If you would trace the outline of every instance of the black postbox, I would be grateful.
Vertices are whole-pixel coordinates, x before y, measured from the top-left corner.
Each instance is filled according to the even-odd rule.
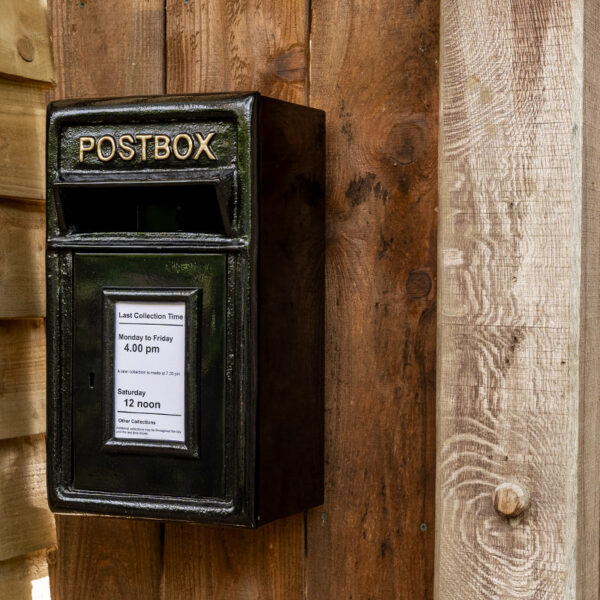
[[[55,511],[180,520],[253,527],[323,502],[324,114],[320,111],[248,93],[63,101],[50,104],[48,115],[47,297],[48,415],[48,491],[50,507]]]

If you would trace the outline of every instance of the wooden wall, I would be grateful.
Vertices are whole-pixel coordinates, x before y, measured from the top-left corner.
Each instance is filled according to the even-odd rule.
[[[598,599],[600,500],[600,403],[600,296],[599,127],[600,121],[599,4],[590,0],[479,2],[475,11],[471,0],[442,0],[440,156],[440,235],[438,441],[436,596],[437,600],[510,598],[563,600]],[[491,498],[497,485],[515,479],[530,489],[531,507],[519,518],[504,518],[495,513]]]
[[[53,98],[259,89],[264,94],[321,108],[327,111],[328,163],[327,220],[326,501],[321,507],[251,532],[197,526],[70,516],[58,518],[58,550],[52,572],[53,591],[60,600],[174,599],[394,600],[432,597],[434,509],[435,351],[438,1],[382,0],[373,3],[350,0],[129,0],[49,0],[57,83]]]
[[[45,97],[54,77],[45,3],[38,0],[3,0],[0,28],[0,597],[12,600],[32,599],[32,593],[43,594],[48,575],[46,550],[55,544],[54,520],[47,507],[45,476],[45,344],[44,328],[45,304],[44,269],[45,215],[43,200],[45,195],[44,147],[45,143]]]

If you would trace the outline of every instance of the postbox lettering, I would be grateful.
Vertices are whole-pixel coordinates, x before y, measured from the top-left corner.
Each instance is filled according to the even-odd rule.
[[[98,140],[97,147],[97,153],[98,159],[103,162],[107,162],[113,159],[115,155],[116,150],[115,139],[111,136],[103,136]],[[104,154],[103,147],[107,141],[108,142],[109,150],[108,154]]]
[[[130,145],[126,145],[125,142],[128,142],[129,144],[133,144],[134,140],[133,136],[129,134],[125,134],[119,138],[119,155],[122,160],[129,161],[133,159],[135,155],[135,149]],[[81,157],[80,160],[81,163]]]
[[[83,136],[79,138],[79,162],[83,162],[84,153],[93,150],[95,143],[95,138],[87,136]]]
[[[190,136],[184,133],[185,134],[179,134],[174,138],[173,143],[173,151],[176,158],[180,160],[184,160],[189,157],[193,150],[193,142]],[[185,152],[181,153],[179,149],[181,140],[184,140],[187,145]]]
[[[203,154],[211,161],[218,160],[210,146],[216,132],[209,132],[205,138],[201,132],[194,132],[193,137],[187,133],[180,133],[172,136],[165,134],[124,134],[116,139],[111,135],[104,135],[98,138],[91,136],[79,136],[79,163],[84,162],[86,154],[95,151],[97,158],[102,162],[106,163],[112,161],[116,156],[125,161],[132,161],[139,152],[141,161],[149,161],[149,142],[153,143],[154,151],[151,157],[155,160],[166,160],[172,155],[178,160],[183,161],[189,159],[198,161]]]
[[[142,144],[141,147],[141,155],[142,161],[146,161],[147,159],[147,141],[153,136],[146,134],[142,134],[144,135],[136,135],[135,137],[136,141],[140,140]]]
[[[216,158],[209,148],[208,145],[214,136],[214,132],[210,132],[205,139],[201,134],[195,133],[194,135],[200,144],[197,152],[194,157],[194,160],[198,160],[201,155],[204,151],[210,160],[216,160]]]
[[[170,137],[163,135],[156,135],[154,138],[154,158],[157,160],[164,160],[168,158],[171,154],[170,145]]]

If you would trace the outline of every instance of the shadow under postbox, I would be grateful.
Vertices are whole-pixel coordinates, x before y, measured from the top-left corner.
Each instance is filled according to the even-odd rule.
[[[48,112],[47,306],[48,366],[48,490],[50,507],[55,511],[180,520],[253,527],[323,502],[324,124],[323,112],[247,93],[52,102]]]

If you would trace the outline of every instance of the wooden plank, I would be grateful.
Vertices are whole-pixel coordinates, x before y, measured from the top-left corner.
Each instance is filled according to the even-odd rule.
[[[228,530],[209,527],[166,523],[164,566],[164,598],[191,599],[227,599],[244,600],[302,598],[302,557],[304,545],[303,515],[298,515],[279,522],[270,523],[256,531],[238,530]]]
[[[583,82],[578,81],[582,88],[581,96],[583,101],[582,203],[581,222],[581,293],[580,300],[581,320],[579,326],[581,337],[580,355],[579,426],[579,491],[577,509],[578,560],[575,574],[577,582],[579,598],[596,600],[599,596],[600,576],[600,548],[598,542],[600,535],[600,407],[597,399],[600,386],[600,267],[600,187],[598,183],[598,167],[600,160],[600,42],[597,33],[600,29],[600,5],[590,0],[585,0],[583,16]]]
[[[343,0],[312,0],[310,104],[327,111],[328,166],[326,356],[326,502],[324,508],[309,512],[306,598],[368,599],[432,598],[433,571],[435,432],[435,352],[436,208],[438,3],[434,0],[363,2]]]
[[[161,94],[164,90],[164,0],[134,0],[127,2],[116,0],[69,2],[49,0],[49,8],[57,82],[52,98],[125,96],[139,94]],[[62,516],[57,518],[58,548],[50,575],[53,589],[58,589],[60,600],[88,598],[117,600],[121,598],[151,600],[158,597],[157,575],[160,571],[161,543],[159,522],[124,522],[118,519]]]
[[[47,9],[45,0],[2,0],[2,18],[0,22],[0,73],[4,75],[47,82],[53,82],[54,74],[51,51],[51,45],[47,19]]]
[[[304,102],[306,93],[305,81],[307,72],[307,18],[304,0],[279,1],[269,0],[254,6],[237,0],[227,3],[216,1],[183,3],[178,0],[167,0],[167,89],[168,93],[222,91],[246,89],[294,102]],[[303,598],[304,520],[300,515],[267,526],[257,532],[248,532],[181,525],[165,524],[164,598],[248,599],[261,598],[293,600]]]
[[[57,87],[53,93],[53,98],[97,97],[158,94],[164,92],[164,0],[132,0],[124,3],[120,0],[66,2],[59,0],[49,0],[49,11],[53,42],[53,52],[57,75]]]
[[[478,2],[476,11],[468,0],[442,0],[440,172],[440,244],[438,426],[436,569],[435,600],[497,598],[593,599],[598,597],[599,480],[599,331],[600,221],[597,180],[599,104],[598,7],[590,1],[539,3]],[[491,498],[496,485],[515,479],[530,488],[532,506],[520,517],[505,520],[494,512]]]
[[[23,198],[41,200],[45,199],[45,127],[46,91],[43,87],[33,84],[0,79],[0,196],[12,198]]]
[[[161,574],[160,529],[158,524],[128,519],[116,519],[105,517],[57,516],[58,548],[56,563],[51,574],[55,576],[59,600],[79,600],[92,597],[96,600],[144,600],[158,598]]]
[[[46,428],[45,409],[45,361],[46,355],[44,322],[40,319],[30,320],[10,320],[0,321],[0,380],[2,384],[0,388],[0,439],[30,435],[44,432]]]
[[[308,21],[303,0],[291,0],[284,2],[269,0],[253,6],[239,0],[227,2],[212,0],[205,2],[182,2],[178,0],[167,0],[167,92],[172,93],[254,90],[284,100],[302,103],[306,101],[306,87],[308,51],[306,40]]]
[[[43,434],[30,437],[7,440],[0,440],[0,479],[2,483],[0,490],[0,521],[2,528],[0,539],[0,561],[32,552],[51,545],[55,542],[54,520],[47,506],[46,489],[46,481],[45,438]]]
[[[48,567],[45,549],[37,552],[0,562],[0,598],[8,600],[50,600],[49,590]]]
[[[0,318],[31,317],[41,317],[45,315],[45,259],[44,255],[45,239],[45,213],[43,205],[0,200],[0,284]]]

